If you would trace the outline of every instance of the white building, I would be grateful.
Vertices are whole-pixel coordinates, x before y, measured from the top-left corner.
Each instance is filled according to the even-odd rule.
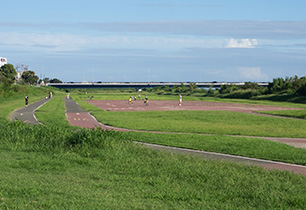
[[[17,73],[15,77],[16,81],[20,81],[21,80],[23,71],[16,71]]]
[[[7,59],[3,57],[0,57],[0,67],[4,65],[5,64],[7,64]]]

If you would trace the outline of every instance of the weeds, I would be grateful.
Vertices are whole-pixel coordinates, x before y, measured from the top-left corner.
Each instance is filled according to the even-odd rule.
[[[99,128],[95,129],[78,129],[80,130],[62,128],[55,126],[47,126],[38,125],[34,126],[25,124],[20,121],[16,121],[12,122],[5,122],[0,125],[0,142],[2,142],[1,147],[13,150],[36,152],[41,152],[45,153],[61,151],[62,152],[68,151],[77,153],[87,157],[91,157],[97,155],[94,151],[110,148],[113,148],[118,145],[128,143],[129,140],[118,132],[103,130]]]

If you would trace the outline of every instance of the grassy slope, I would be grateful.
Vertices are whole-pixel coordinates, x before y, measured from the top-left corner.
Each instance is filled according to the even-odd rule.
[[[5,161],[0,162],[1,171],[0,176],[0,207],[4,209],[38,209],[145,209],[302,209],[306,204],[306,188],[306,177],[279,171],[266,171],[260,168],[247,166],[224,162],[218,162],[150,150],[134,144],[129,141],[123,141],[124,137],[120,133],[86,130],[81,129],[80,132],[70,132],[66,129],[61,129],[57,127],[32,126],[15,123],[1,125],[0,132],[0,158]]]
[[[41,88],[36,87],[26,86],[16,86],[15,89],[19,91],[17,92],[13,92],[12,90],[11,94],[9,98],[4,98],[3,95],[0,95],[0,119],[5,119],[9,120],[9,117],[14,110],[20,108],[21,108],[25,105],[24,98],[26,94],[28,95],[29,99],[29,103],[32,103],[43,99],[47,96],[48,96],[49,91],[52,90],[52,91],[55,89],[44,87],[39,87]]]
[[[122,140],[126,138],[117,132],[108,132],[85,130],[74,132],[66,128],[37,126],[26,125],[16,122],[10,124],[0,123],[0,159],[6,161],[0,161],[0,209],[146,209],[303,209],[306,204],[306,189],[305,191],[306,177],[287,172],[273,171],[266,171],[257,167],[252,167],[223,162],[208,161],[181,155],[175,155],[149,150]]]

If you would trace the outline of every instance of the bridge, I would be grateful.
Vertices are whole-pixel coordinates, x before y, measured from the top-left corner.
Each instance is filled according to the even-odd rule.
[[[71,83],[48,83],[47,86],[50,86],[55,87],[60,89],[91,88],[135,88],[137,89],[152,88],[160,86],[167,86],[171,87],[175,86],[179,86],[182,84],[188,86],[192,82],[182,82],[184,83],[178,82],[106,82],[88,83],[90,82],[75,83],[69,82]],[[245,84],[244,82],[195,82],[198,87],[201,88],[208,88],[210,87],[219,88],[223,85],[232,85],[241,86]],[[269,82],[260,82],[259,81],[258,86],[267,86]]]

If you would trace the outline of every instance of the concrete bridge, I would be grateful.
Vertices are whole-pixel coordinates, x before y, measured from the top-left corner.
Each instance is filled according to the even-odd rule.
[[[172,87],[178,85],[178,86],[182,84],[181,82],[103,82],[91,83],[87,82],[77,83],[72,82],[70,83],[48,83],[47,86],[51,86],[56,87],[62,89],[85,88],[137,88],[135,89],[151,88],[161,86],[167,86]],[[223,85],[234,85],[241,86],[245,84],[244,82],[195,82],[198,87],[201,88],[208,88],[210,87],[219,88]],[[267,86],[269,82],[260,82],[259,81],[258,86]],[[189,86],[190,82],[183,82],[183,84]]]

